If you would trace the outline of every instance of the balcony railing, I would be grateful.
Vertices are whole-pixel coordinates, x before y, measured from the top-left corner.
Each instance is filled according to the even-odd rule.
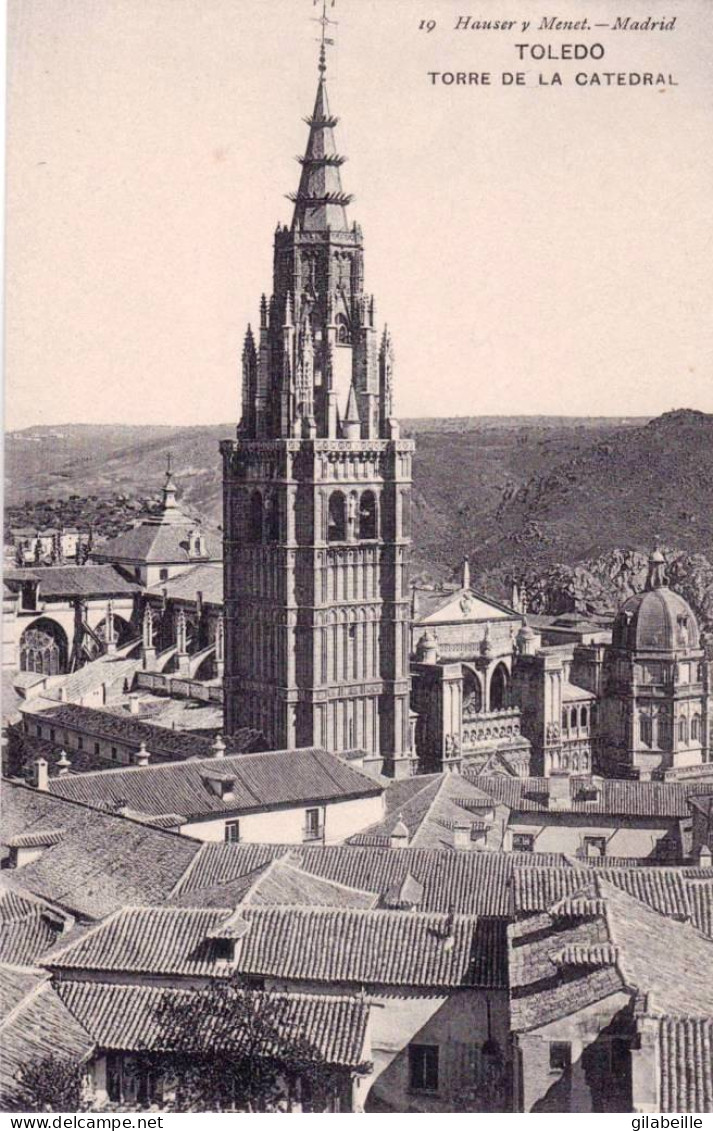
[[[462,725],[462,741],[463,749],[471,750],[479,744],[497,741],[520,739],[521,735],[520,725],[521,721],[520,709],[512,707],[494,711],[478,713],[469,718],[463,718]]]

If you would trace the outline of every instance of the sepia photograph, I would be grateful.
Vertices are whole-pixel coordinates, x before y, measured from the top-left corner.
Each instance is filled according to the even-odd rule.
[[[567,0],[552,12],[533,0],[8,0],[5,172],[2,723],[0,927],[0,1112],[28,1115],[13,1126],[170,1128],[173,1114],[612,1114],[627,1128],[702,1128],[713,1109],[713,183],[713,10],[708,0]],[[82,1123],[51,1122],[32,1113],[82,1113]]]

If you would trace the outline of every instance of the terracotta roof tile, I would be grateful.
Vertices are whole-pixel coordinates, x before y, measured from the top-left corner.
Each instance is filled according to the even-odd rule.
[[[100,1048],[114,1050],[165,1049],[159,1010],[168,999],[184,1003],[199,999],[199,991],[142,985],[120,985],[89,981],[83,982],[62,981],[56,984],[55,991],[62,1002]],[[270,994],[270,999],[276,1012],[271,1014],[277,1027],[293,1039],[298,1033],[328,1064],[358,1067],[364,1062],[369,1006],[364,1000],[336,995]]]
[[[133,809],[147,814],[176,813],[190,819],[231,812],[248,812],[267,807],[272,808],[379,795],[384,787],[322,749],[308,748],[215,758],[209,757],[143,767],[136,766],[51,779],[50,788],[53,795],[97,805],[114,805],[121,802]],[[224,787],[226,793],[216,792],[211,783]]]
[[[295,859],[306,872],[363,891],[385,893],[410,872],[424,888],[423,911],[447,912],[452,909],[457,913],[509,918],[512,910],[511,887],[514,863],[513,854],[447,851],[427,849],[390,849],[346,845],[311,847],[211,844],[205,843],[179,889],[182,898],[192,891],[202,903],[204,892],[237,879],[257,865],[259,850],[262,863],[293,849]]]
[[[5,580],[11,583],[20,583],[25,580],[34,580],[39,582],[39,593],[43,597],[67,598],[77,596],[113,596],[132,595],[141,591],[141,585],[128,581],[112,565],[86,565],[84,566],[52,566],[35,569],[20,569],[8,570],[5,574]]]
[[[597,790],[596,798],[591,796],[592,778],[572,777],[570,781],[570,801],[567,807],[556,812],[594,813],[616,816],[649,816],[683,818],[689,815],[688,799],[711,788],[709,784],[698,782],[647,782],[600,779],[594,783]],[[497,775],[471,775],[466,769],[463,776],[484,792],[513,810],[524,812],[549,812],[550,778],[507,778]]]
[[[332,908],[276,907],[243,905],[240,912],[251,927],[236,947],[235,969],[245,974],[272,975],[287,980],[367,984],[445,987],[467,985],[502,987],[506,984],[504,923],[459,916]],[[221,960],[213,937],[226,918],[225,910],[179,908],[128,908],[84,936],[80,941],[53,953],[47,961],[54,968],[180,976],[224,976],[230,968]]]
[[[4,781],[3,786],[3,842],[21,833],[61,828],[65,834],[60,842],[45,849],[39,857],[16,872],[5,872],[7,881],[85,918],[101,918],[130,902],[159,902],[167,897],[199,850],[201,844],[186,837],[60,799],[25,786]]]
[[[713,1113],[713,1018],[665,1018],[659,1024],[660,1111],[664,1113],[676,1112],[695,1113]]]
[[[3,1055],[0,1059],[0,1098],[5,1109],[18,1101],[19,1085],[18,1077],[22,1069],[34,1060],[53,1054],[65,1058],[85,1059],[93,1050],[94,1043],[80,1024],[66,1008],[54,992],[47,981],[38,985],[6,1020],[0,1031]]]

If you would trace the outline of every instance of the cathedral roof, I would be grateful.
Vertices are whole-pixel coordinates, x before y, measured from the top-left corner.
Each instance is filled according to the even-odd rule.
[[[669,588],[666,579],[665,558],[659,549],[655,548],[649,559],[649,569],[645,591],[629,598],[621,608],[614,623],[613,634],[613,646],[629,651],[679,652],[699,649],[700,644],[697,620],[685,599]]]
[[[161,509],[156,515],[101,545],[91,555],[94,560],[136,563],[173,563],[221,561],[222,549],[219,537],[208,531],[201,531],[199,523],[181,510],[176,498],[176,486],[169,464],[164,485]],[[195,530],[201,533],[201,545],[192,544],[191,535]]]
[[[448,593],[417,590],[417,623],[427,625],[431,624],[516,618],[520,616],[513,610],[467,586]]]
[[[677,652],[697,649],[699,645],[699,634],[696,618],[687,602],[679,595],[666,586],[660,586],[631,597],[625,602],[615,620],[613,636],[614,646],[631,651]]]

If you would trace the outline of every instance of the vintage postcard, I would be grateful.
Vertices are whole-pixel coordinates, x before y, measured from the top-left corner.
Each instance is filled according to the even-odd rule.
[[[105,1126],[103,1112],[125,1113],[124,1127],[170,1127],[173,1113],[610,1113],[629,1129],[702,1128],[713,1106],[713,259],[711,244],[713,10],[707,1],[569,0],[553,9],[525,0],[8,0],[4,501],[0,1106],[5,1113],[82,1113],[83,1127]]]

